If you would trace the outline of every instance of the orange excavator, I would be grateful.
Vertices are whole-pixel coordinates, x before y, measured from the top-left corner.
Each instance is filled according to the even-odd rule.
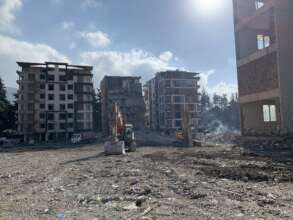
[[[110,154],[125,154],[125,151],[131,152],[135,152],[136,150],[136,143],[134,135],[133,126],[132,124],[126,124],[124,121],[123,115],[117,103],[115,102],[113,106],[112,134],[111,141],[106,142],[105,145],[105,153],[109,155]]]

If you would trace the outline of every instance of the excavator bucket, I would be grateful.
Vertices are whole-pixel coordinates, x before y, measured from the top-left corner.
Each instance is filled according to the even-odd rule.
[[[119,141],[115,142],[111,141],[109,141],[104,144],[104,149],[105,155],[124,155],[126,153],[125,149],[125,145],[124,141]]]

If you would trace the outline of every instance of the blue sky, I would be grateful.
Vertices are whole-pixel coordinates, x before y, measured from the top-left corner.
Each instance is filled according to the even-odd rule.
[[[232,6],[232,1],[228,0],[0,0],[0,73],[7,86],[16,87],[15,60],[30,61],[65,61],[76,64],[89,64],[94,66],[95,80],[96,86],[104,75],[140,75],[144,81],[150,79],[156,71],[168,69],[184,69],[202,73],[202,84],[212,93],[229,93],[236,90],[236,74]]]

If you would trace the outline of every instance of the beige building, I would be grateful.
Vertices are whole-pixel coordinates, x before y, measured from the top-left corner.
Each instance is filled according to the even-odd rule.
[[[20,68],[17,72],[19,76],[18,85],[19,83],[18,96],[18,131],[24,135],[26,143],[31,140],[38,141],[67,141],[73,132],[93,131],[93,99],[94,91],[92,79],[92,66],[84,66],[70,65],[66,63],[57,63],[53,62],[39,63],[17,62]]]
[[[147,82],[144,87],[144,91],[146,107],[146,123],[148,127],[154,130],[174,130],[182,128],[183,114],[184,110],[189,110],[193,128],[197,129],[200,118],[200,96],[198,92],[199,87],[198,82],[199,80],[198,73],[187,72],[183,71],[167,71],[157,73],[155,77]]]
[[[293,0],[233,0],[236,44],[238,73],[239,95],[241,106],[241,115],[242,131],[244,135],[248,135],[263,134],[268,135],[272,134],[293,132],[293,97],[292,93],[293,77]]]

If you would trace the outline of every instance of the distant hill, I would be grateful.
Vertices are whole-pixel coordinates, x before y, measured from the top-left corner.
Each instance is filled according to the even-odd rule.
[[[11,102],[15,101],[14,93],[15,95],[17,93],[17,89],[12,87],[7,87],[6,90],[7,95],[7,99]]]

